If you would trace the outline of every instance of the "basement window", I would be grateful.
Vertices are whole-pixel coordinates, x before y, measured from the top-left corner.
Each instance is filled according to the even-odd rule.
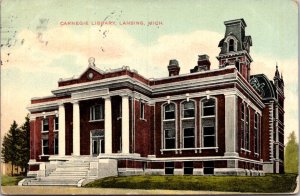
[[[203,164],[203,170],[204,174],[209,175],[213,175],[214,173],[214,162],[212,161],[204,161]]]
[[[174,175],[174,162],[165,162],[165,175]]]

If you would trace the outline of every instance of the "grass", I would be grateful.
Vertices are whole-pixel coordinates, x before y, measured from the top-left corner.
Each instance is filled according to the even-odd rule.
[[[116,177],[109,177],[97,180],[87,184],[86,187],[118,188],[141,189],[160,189],[183,190],[200,190],[213,191],[236,192],[246,192],[269,193],[282,193],[293,192],[296,187],[296,180],[297,174],[268,174],[265,176],[254,177],[248,176],[138,176]]]
[[[24,178],[26,177],[22,176],[10,176],[2,175],[1,178],[1,185],[4,186],[8,186],[17,185],[19,181],[23,179]]]

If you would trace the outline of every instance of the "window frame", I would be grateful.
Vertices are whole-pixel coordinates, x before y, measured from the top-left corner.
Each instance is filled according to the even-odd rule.
[[[164,116],[163,120],[166,121],[171,121],[176,120],[176,104],[172,102],[169,103],[163,106],[163,116],[164,114],[163,118]],[[167,111],[169,112],[173,112],[174,114],[174,118],[171,119],[171,118],[166,119],[166,111],[167,113],[166,108],[168,105],[174,105],[174,110]]]
[[[250,127],[251,122],[250,117],[251,119],[249,104],[247,107],[246,105],[245,120],[245,140],[244,149],[250,151],[250,130],[251,132]]]
[[[235,40],[232,38],[230,38],[228,42],[228,52],[235,52]],[[232,46],[232,50],[230,50],[231,48]],[[232,44],[231,42],[232,40]]]
[[[59,143],[58,136],[59,138],[58,134],[54,134],[53,150],[54,155],[58,155],[59,151]],[[56,145],[57,147],[57,152],[56,152],[55,148],[56,150]],[[57,138],[57,143],[56,141]]]
[[[142,101],[140,101],[140,119],[144,120],[145,118],[145,103]]]
[[[97,121],[103,121],[104,119],[104,109],[103,104],[97,104],[90,107],[90,122]],[[96,108],[99,107],[99,119],[96,119]]]
[[[164,129],[163,134],[164,134],[163,137],[164,141],[163,145],[164,149],[176,149],[176,130],[174,129]],[[174,140],[174,147],[172,148],[166,148],[167,139],[170,140]],[[170,131],[173,130],[174,132],[174,137],[170,138],[166,138],[166,131]]]
[[[195,127],[186,127],[184,128],[183,129],[183,148],[186,148],[184,149],[189,148],[195,148],[195,143],[196,139],[195,141],[196,137],[195,132]],[[185,139],[190,139],[188,138],[193,138],[193,147],[185,147]],[[193,136],[185,136],[185,129],[193,129]]]
[[[41,143],[42,145],[41,144],[42,150],[42,155],[49,155],[49,139],[48,138],[46,139],[41,139]],[[48,149],[48,154],[45,154],[44,150],[45,152],[44,148],[47,147]],[[46,146],[44,145],[44,141],[48,141],[48,145]]]
[[[195,119],[196,114],[195,110],[196,112],[196,105],[194,101],[190,100],[189,101],[185,101],[181,103],[182,111],[182,119]],[[189,117],[188,115],[186,118],[185,114],[185,110],[186,111],[189,110],[193,110],[193,116]],[[185,108],[185,105],[189,103],[192,103],[193,104],[193,108]]]
[[[59,131],[59,117],[56,117],[54,118],[54,123],[53,124],[54,124],[53,129],[54,131]],[[56,126],[57,125],[57,127]],[[57,128],[57,129],[56,128]]]
[[[218,135],[217,131],[218,123],[218,99],[215,97],[210,96],[208,100],[207,97],[201,99],[200,102],[201,112],[200,116],[200,120],[201,140],[200,139],[201,143],[200,146],[203,148],[218,148]],[[210,136],[211,137],[213,135],[204,135],[204,128],[206,127],[213,127],[214,129],[214,146],[205,146],[205,138],[206,136]],[[214,115],[204,115],[204,108],[214,107]],[[213,119],[214,121],[214,126],[204,126],[203,123],[204,120],[208,120],[209,119]],[[204,103],[210,99],[214,100],[214,105],[212,106],[204,106]]]
[[[49,127],[50,129],[49,124],[49,119],[50,118],[46,117],[42,119],[42,131],[40,131],[44,133],[49,132]],[[45,131],[45,126],[48,126],[48,129],[46,130]],[[47,123],[47,125],[45,125],[45,120]]]

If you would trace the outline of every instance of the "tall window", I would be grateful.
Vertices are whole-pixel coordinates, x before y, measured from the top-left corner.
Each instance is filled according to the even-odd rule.
[[[260,123],[259,114],[256,113],[255,115],[254,122],[254,145],[255,145],[254,147],[255,153],[259,153],[260,146],[259,141],[259,134],[260,136],[259,131],[260,133],[259,127]]]
[[[143,119],[145,118],[145,104],[142,102],[140,102],[140,118]]]
[[[184,131],[184,148],[194,148],[195,146],[195,137],[194,128],[185,128],[183,129]]]
[[[49,155],[49,140],[47,139],[42,139],[42,155]]]
[[[245,142],[244,143],[245,139],[245,112],[244,103],[242,103],[241,106],[241,148],[244,148]]]
[[[239,72],[240,70],[240,64],[237,60],[235,63],[236,70],[237,69]]]
[[[167,149],[174,149],[175,147],[175,130],[173,129],[165,129],[164,132],[164,148]]]
[[[229,41],[229,52],[235,51],[234,50],[234,41],[235,40],[231,39]]]
[[[164,107],[164,119],[167,120],[175,119],[175,104],[173,103],[171,103],[167,105]]]
[[[215,128],[216,120],[216,106],[215,99],[212,98],[207,100],[207,99],[202,101],[202,113],[201,120],[203,139],[203,146],[206,147],[216,147],[216,126]]]
[[[104,119],[103,110],[103,105],[101,104],[93,106],[90,109],[90,120],[100,120]]]
[[[49,131],[49,119],[48,118],[44,118],[42,122],[42,129],[43,127],[42,131],[44,132]]]
[[[54,122],[54,130],[58,130],[59,128],[59,118],[57,117],[55,117]]]
[[[246,150],[250,150],[250,122],[249,124],[250,112],[249,107],[246,107],[245,120],[245,148]]]
[[[183,105],[183,118],[190,118],[195,117],[195,106],[193,101],[188,101],[190,102],[184,102]]]
[[[54,153],[55,155],[58,154],[58,134],[56,133],[54,137]]]

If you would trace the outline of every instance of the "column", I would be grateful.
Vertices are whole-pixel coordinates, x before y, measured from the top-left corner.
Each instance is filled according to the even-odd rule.
[[[237,135],[237,114],[238,110],[237,97],[235,94],[225,94],[225,155],[230,156],[238,156],[237,149],[238,140]]]
[[[129,154],[129,99],[128,95],[123,95],[122,98],[122,153],[127,154]]]
[[[104,132],[105,146],[105,154],[111,154],[112,152],[112,118],[111,103],[111,99],[108,95],[108,97],[104,97],[105,101],[105,106],[104,108],[105,112],[104,116],[105,116],[104,122],[105,128]]]
[[[62,102],[59,106],[59,117],[58,115],[59,121],[58,119],[59,125],[58,140],[58,144],[59,156],[65,156],[65,142],[66,144],[65,137],[65,108],[63,103]]]
[[[80,155],[80,112],[79,103],[78,101],[74,101],[73,104],[73,155],[78,156]]]

